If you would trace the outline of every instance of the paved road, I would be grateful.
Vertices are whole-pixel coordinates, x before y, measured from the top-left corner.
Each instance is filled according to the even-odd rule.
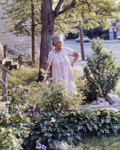
[[[116,58],[119,63],[120,60],[120,40],[106,40],[104,41],[106,46],[105,45],[106,49],[111,50],[112,49],[113,50],[113,54]],[[76,43],[75,39],[71,39],[73,40],[68,40],[64,41],[64,46],[67,46],[71,48],[80,52],[80,43]],[[90,42],[85,42],[84,45],[85,55],[90,56],[91,56],[93,52],[92,53],[91,44]]]

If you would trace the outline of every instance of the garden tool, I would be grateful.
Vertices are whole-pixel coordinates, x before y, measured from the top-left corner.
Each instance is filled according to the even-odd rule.
[[[33,110],[32,117],[35,110],[36,106],[38,102],[39,97],[41,93],[41,87],[38,95],[34,106],[33,105]],[[47,70],[44,77],[43,84],[45,82],[47,75],[49,69],[53,58],[51,58],[50,62],[47,68]]]

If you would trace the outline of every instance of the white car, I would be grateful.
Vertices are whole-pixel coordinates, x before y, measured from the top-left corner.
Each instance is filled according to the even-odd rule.
[[[83,35],[83,42],[90,42],[91,40],[85,35]],[[76,42],[80,42],[80,37],[76,39]]]
[[[118,36],[117,39],[120,40],[120,36]]]

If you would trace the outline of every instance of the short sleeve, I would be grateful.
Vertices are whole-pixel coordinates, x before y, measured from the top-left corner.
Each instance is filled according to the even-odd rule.
[[[64,49],[68,56],[72,56],[73,54],[73,52],[74,50],[70,48],[66,47],[64,47]]]
[[[47,63],[49,64],[53,62],[51,62],[52,60],[52,51],[50,51],[48,55],[48,58]]]

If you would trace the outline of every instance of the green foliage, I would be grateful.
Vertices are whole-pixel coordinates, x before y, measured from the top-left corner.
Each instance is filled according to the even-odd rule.
[[[108,34],[102,34],[100,38],[105,40],[109,39],[109,38]]]
[[[31,20],[32,16],[31,9],[31,5],[32,3],[35,8],[34,10],[35,28],[36,29],[35,33],[38,37],[39,36],[40,30],[40,14],[41,2],[37,0],[34,0],[31,4],[31,1],[27,0],[26,1],[14,0],[12,2],[9,0],[6,1],[6,3],[0,0],[0,3],[2,7],[4,10],[4,15],[6,15],[1,18],[5,20],[5,25],[4,25],[9,32],[13,32],[15,35],[20,36],[24,35],[31,36]],[[11,19],[10,20],[10,21],[7,20]]]
[[[47,87],[46,85],[47,89],[45,88],[44,92],[42,93],[42,97],[41,97],[43,102],[45,105],[46,111],[60,111],[66,109],[68,109],[71,101],[70,100],[70,94],[68,97],[68,92],[63,85],[63,84],[48,83]]]
[[[78,112],[74,111],[65,111],[64,107],[60,107],[65,105],[63,104],[64,98],[66,98],[66,94],[64,95],[65,91],[61,91],[64,89],[61,85],[56,86],[51,83],[45,82],[43,87],[42,83],[36,84],[32,84],[32,88],[35,85],[42,87],[41,96],[41,100],[43,100],[43,103],[39,104],[41,106],[39,116],[37,116],[38,122],[34,121],[35,125],[30,128],[31,124],[29,118],[27,118],[23,115],[24,111],[23,107],[28,99],[24,90],[20,91],[18,89],[14,89],[10,94],[13,103],[9,119],[3,111],[0,112],[0,131],[1,129],[0,136],[0,148],[15,149],[14,147],[16,146],[16,150],[18,149],[22,149],[21,145],[23,144],[24,149],[35,150],[37,143],[41,143],[47,146],[47,149],[55,149],[54,141],[58,140],[59,141],[64,141],[71,145],[78,146],[84,139],[92,137],[96,137],[109,136],[113,134],[116,135],[120,132],[120,112],[111,111],[103,110],[98,110],[94,111],[88,109],[82,110]],[[7,139],[8,142],[6,142],[6,135]],[[72,98],[71,101],[75,101]],[[24,139],[24,144],[22,143]],[[22,109],[21,107],[22,104]]]
[[[22,148],[23,138],[24,138],[28,137],[30,129],[30,127],[32,124],[30,123],[30,119],[26,117],[17,109],[15,111],[10,113],[9,115],[4,112],[5,111],[0,111],[0,119],[1,117],[0,126],[0,149],[3,150],[9,150],[13,149],[16,150],[20,149],[19,150],[24,149]]]
[[[81,21],[82,27],[85,29],[96,28],[94,27],[100,26],[104,28],[108,28],[109,23],[107,18],[106,20],[106,16],[113,16],[118,17],[115,12],[120,10],[115,8],[117,7],[115,0],[102,0],[102,3],[101,0],[89,0],[89,3],[84,0],[83,1],[83,2],[76,0],[75,1],[75,2],[71,4],[71,1],[65,0],[64,0],[60,6],[60,8],[59,12],[66,9],[66,11],[64,11],[57,16],[55,20],[55,31],[61,33],[59,32],[65,33],[74,32],[78,32],[76,26],[78,26],[79,21]],[[1,4],[4,10],[5,17],[1,17],[6,20],[6,22],[5,27],[6,27],[8,31],[12,32],[17,35],[31,35],[31,26],[29,22],[31,22],[31,1],[25,0],[22,1],[18,0],[14,0],[11,4],[10,0],[7,0],[6,4],[1,1]],[[41,1],[35,0],[33,2],[33,3],[35,10],[35,21],[36,35],[39,36],[41,27],[40,25],[41,23],[40,17],[41,13]],[[58,5],[58,1],[53,0],[55,1],[52,1],[51,11],[55,11],[56,6]],[[43,1],[47,6],[48,4],[47,3]],[[71,9],[67,8],[71,7]],[[7,20],[10,19],[10,21]]]
[[[87,138],[94,137],[98,137],[105,136],[103,137],[109,136],[113,134],[117,135],[119,133],[120,129],[120,112],[111,111],[103,110],[91,111],[93,110],[82,110],[79,112],[59,113],[53,112],[55,113],[51,112],[44,113],[44,110],[41,114],[41,121],[35,124],[35,125],[31,131],[30,136],[26,139],[24,141],[24,145],[25,147],[31,149],[29,150],[34,150],[35,148],[36,143],[42,143],[46,145],[48,149],[55,149],[54,144],[54,140],[62,141],[66,141],[68,144],[77,146],[83,140]]]
[[[0,128],[5,126],[7,122],[6,117],[6,115],[4,111],[0,111]]]
[[[87,57],[87,64],[85,68],[84,66],[84,75],[83,77],[86,81],[86,86],[84,90],[83,88],[83,93],[86,97],[87,101],[97,100],[97,97],[103,97],[105,98],[108,92],[109,93],[110,91],[114,91],[120,76],[120,67],[116,65],[116,62],[114,57],[113,56],[112,51],[109,52],[107,51],[103,48],[103,44],[101,40],[97,39],[92,42],[92,48],[94,53],[93,53],[92,57]]]
[[[13,150],[12,149],[16,150],[20,149],[18,150],[23,150],[22,146],[21,146],[23,142],[24,141],[20,138],[18,138],[14,135],[16,135],[17,132],[18,134],[18,130],[15,128],[9,127],[11,128],[2,128],[0,131],[0,149],[3,150],[7,150],[5,149],[9,150]]]
[[[20,150],[24,149],[22,148],[23,138],[25,138],[29,136],[30,128],[32,124],[30,121],[30,118],[26,117],[24,114],[24,112],[27,108],[26,99],[23,99],[26,97],[25,92],[26,91],[18,91],[18,89],[12,89],[9,93],[9,97],[12,103],[12,106],[11,103],[9,107],[10,113],[8,114],[5,112],[0,110],[0,149],[3,150],[10,150],[14,149],[15,150]]]
[[[10,86],[16,85],[20,85],[24,86],[30,84],[32,82],[37,80],[38,72],[36,71],[32,71],[32,68],[28,67],[24,67],[20,70],[13,70],[12,72],[14,75],[14,77],[10,77],[12,76],[8,75],[8,82]]]
[[[23,66],[24,67],[20,69],[22,70],[14,70],[10,71],[15,75],[13,76],[12,76],[8,74],[7,75],[8,88],[11,87],[18,86],[16,85],[26,86],[30,84],[31,82],[36,81],[38,76],[38,72],[33,70],[31,67],[27,67]],[[0,79],[2,79],[2,70],[0,73]],[[0,83],[0,87],[2,90],[2,86]]]
[[[61,32],[63,33],[67,33],[71,32],[74,33],[78,32],[77,28],[79,24],[79,20],[81,22],[81,26],[85,29],[92,29],[98,27],[100,27],[104,29],[108,29],[108,27],[110,23],[107,17],[105,16],[109,16],[113,17],[118,16],[114,13],[119,10],[116,9],[117,6],[115,1],[113,0],[101,0],[103,1],[97,0],[91,0],[87,1],[83,0],[82,2],[77,0],[75,2],[75,7],[74,7],[71,9],[70,9],[64,13],[58,16],[55,21],[55,31],[59,33]],[[68,2],[67,0],[63,2],[61,9],[65,9],[70,5],[71,1]]]
[[[28,104],[29,104],[28,94],[28,90],[22,87],[23,88],[17,87],[19,88],[12,88],[12,89],[8,91],[8,98],[11,103],[10,102],[9,109],[11,111],[16,111],[16,109],[20,111],[20,112],[24,112],[28,110],[29,106]]]
[[[120,136],[111,136],[113,137],[105,138],[97,138],[87,139],[81,143],[78,147],[75,147],[75,146],[71,148],[70,149],[70,146],[68,150],[119,150],[120,148]]]
[[[48,109],[49,112],[51,108],[51,111],[56,110],[60,110],[75,109],[73,108],[77,109],[80,105],[82,101],[82,96],[80,92],[74,97],[69,92],[69,91],[64,89],[66,88],[61,84],[57,84],[47,81],[43,83],[41,82],[32,82],[28,87],[27,85],[28,93],[28,97],[27,97],[30,101],[30,103],[34,105],[40,91],[40,95],[38,101],[37,107],[43,108],[44,104],[45,103],[49,105]]]

